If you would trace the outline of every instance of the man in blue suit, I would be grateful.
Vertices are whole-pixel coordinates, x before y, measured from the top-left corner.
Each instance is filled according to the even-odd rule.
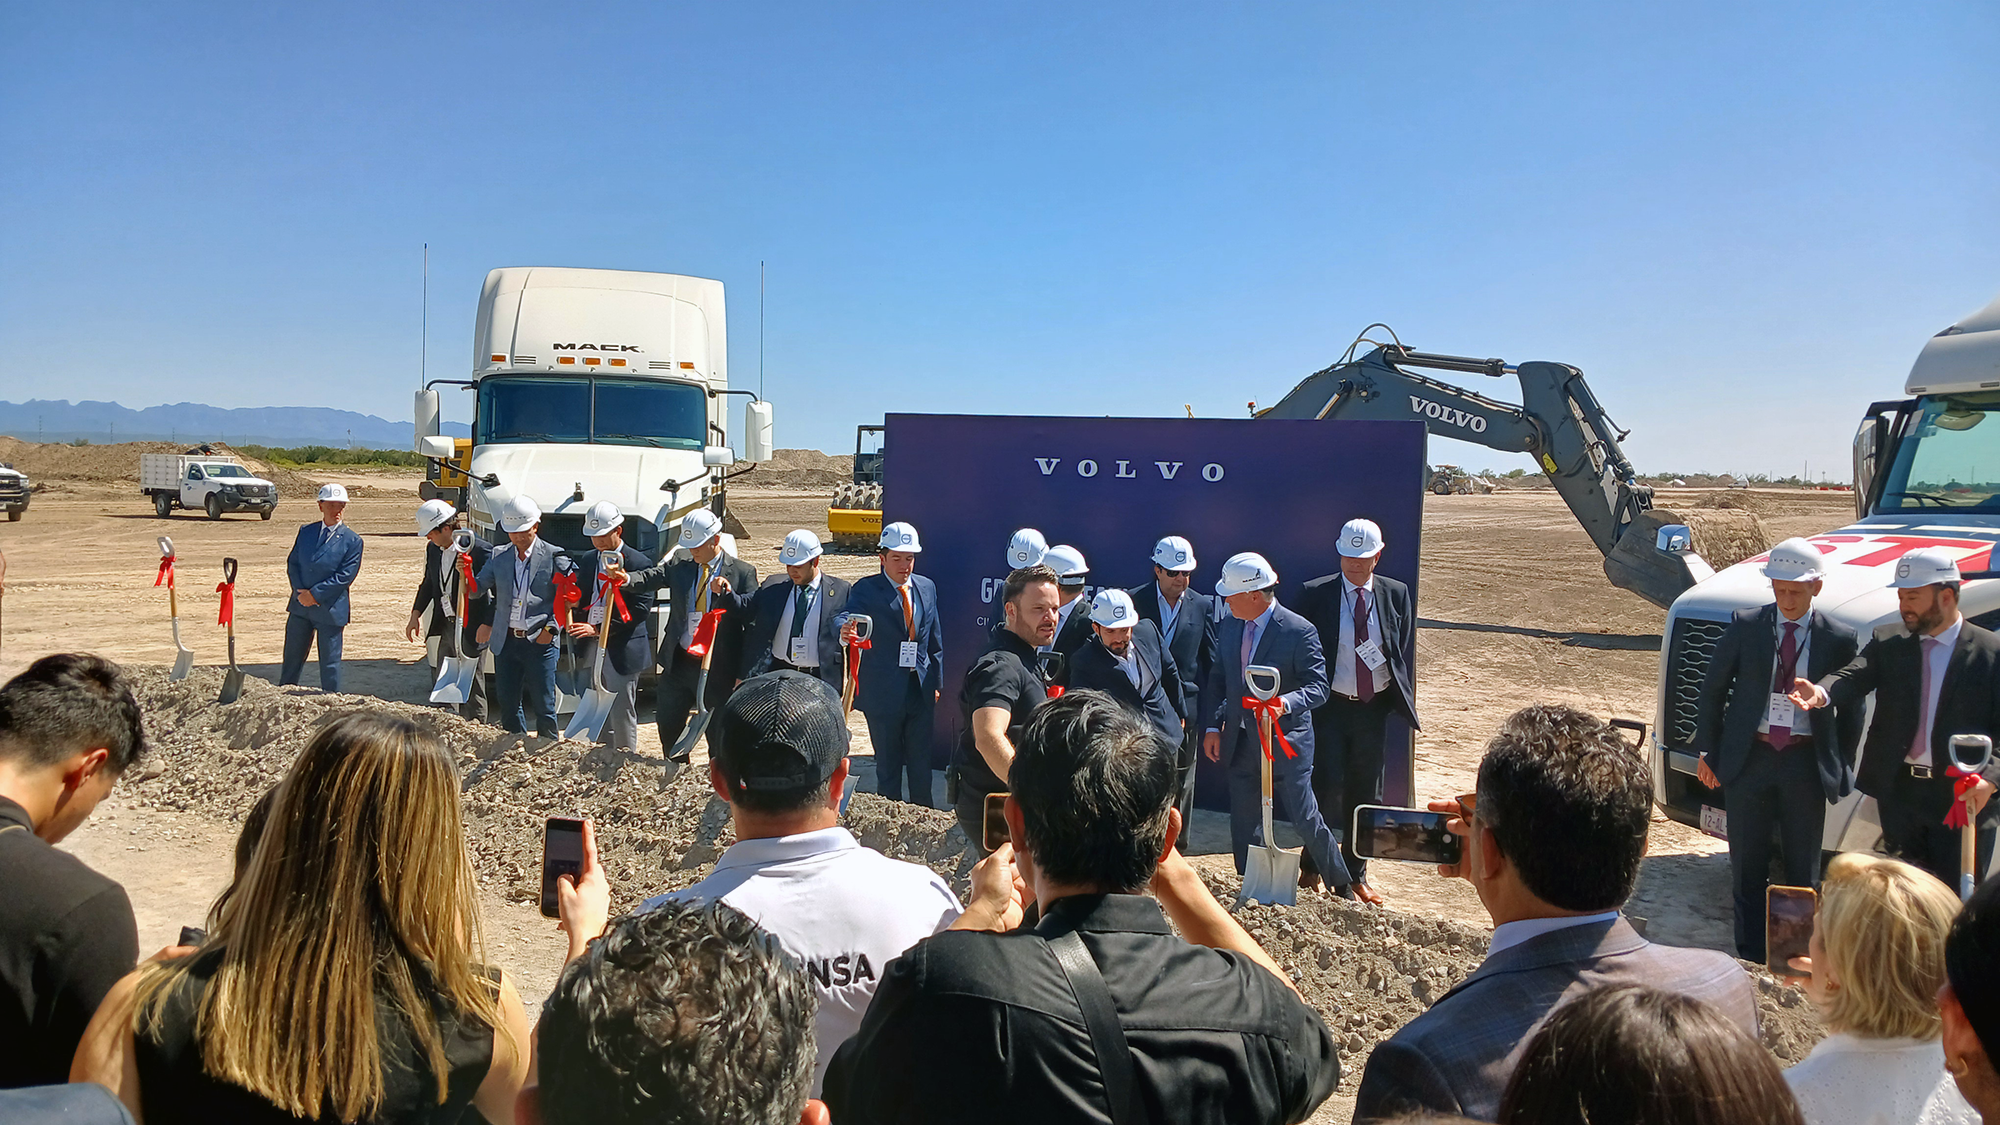
[[[1244,674],[1247,666],[1274,666],[1280,674],[1276,729],[1273,733],[1273,789],[1276,812],[1290,820],[1303,838],[1306,851],[1338,895],[1355,897],[1336,838],[1324,820],[1311,787],[1314,747],[1312,711],[1325,702],[1329,689],[1319,633],[1308,620],[1276,603],[1277,573],[1262,556],[1244,552],[1225,561],[1216,589],[1231,613],[1219,626],[1215,661],[1202,700],[1204,755],[1212,762],[1227,764],[1230,787],[1232,843],[1238,872],[1244,869],[1250,843],[1275,844],[1255,839],[1261,827],[1261,768],[1257,756],[1263,753],[1256,717],[1242,702],[1249,695]],[[1292,748],[1290,755],[1277,741],[1279,731]]]
[[[1185,823],[1192,824],[1195,767],[1203,727],[1196,708],[1214,663],[1217,625],[1217,605],[1210,596],[1191,589],[1191,576],[1197,565],[1191,542],[1180,536],[1166,536],[1157,541],[1152,557],[1155,581],[1128,589],[1138,615],[1157,629],[1180,676],[1179,705],[1186,732],[1178,758],[1181,787],[1177,803]]]
[[[913,573],[917,555],[922,549],[916,529],[906,522],[887,524],[878,540],[881,572],[854,582],[847,603],[848,614],[869,616],[874,624],[870,648],[862,650],[854,706],[864,714],[874,752],[878,794],[901,800],[906,776],[910,802],[930,807],[932,794],[931,748],[935,710],[941,689],[942,642],[936,588],[930,579]],[[851,622],[842,629],[843,643],[854,634]]]
[[[1150,726],[1165,747],[1177,752],[1183,741],[1181,676],[1156,627],[1139,617],[1129,594],[1116,588],[1098,592],[1089,609],[1094,638],[1076,651],[1069,664],[1068,690],[1099,690],[1111,696]]]
[[[582,527],[595,549],[578,568],[582,603],[589,608],[575,618],[567,629],[577,642],[577,659],[581,668],[593,668],[599,627],[608,627],[606,650],[598,677],[615,699],[597,742],[628,750],[637,750],[636,694],[638,678],[653,659],[647,623],[653,611],[654,594],[626,586],[626,575],[645,569],[650,561],[644,554],[622,543],[623,513],[615,503],[601,500],[587,511]],[[609,593],[613,586],[621,587],[615,599]],[[622,601],[626,616],[621,617],[616,608]]]
[[[480,627],[478,641],[490,649],[496,666],[492,710],[505,730],[521,734],[526,728],[524,702],[535,718],[537,735],[554,739],[561,733],[556,720],[555,672],[557,660],[557,629],[567,618],[567,606],[558,602],[558,588],[575,582],[575,568],[567,553],[537,536],[541,514],[538,506],[530,497],[518,496],[506,502],[498,520],[511,546],[493,552],[477,580],[480,588],[494,591],[493,625]]]
[[[845,673],[844,647],[840,639],[852,586],[844,580],[821,571],[822,544],[811,531],[797,528],[786,536],[779,556],[787,574],[768,579],[749,600],[750,620],[744,634],[743,665],[736,678],[739,682],[770,671],[789,669],[815,676],[841,692]]]
[[[317,637],[321,689],[331,692],[340,691],[340,666],[344,627],[349,621],[349,589],[357,576],[364,549],[360,536],[341,521],[348,498],[343,485],[329,483],[321,488],[317,502],[323,519],[301,527],[286,564],[290,588],[280,685],[298,685],[306,658]]]

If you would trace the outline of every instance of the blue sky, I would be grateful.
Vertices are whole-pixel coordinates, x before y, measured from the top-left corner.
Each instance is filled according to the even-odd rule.
[[[15,1],[0,17],[0,397],[337,406],[405,419],[418,378],[420,245],[431,244],[430,374],[464,373],[479,282],[496,265],[606,266],[716,276],[728,285],[732,379],[756,382],[758,261],[769,264],[765,392],[777,406],[779,443],[840,450],[887,410],[1240,416],[1247,400],[1273,401],[1379,319],[1420,350],[1568,362],[1585,369],[1642,471],[1844,472],[1859,409],[1896,392],[1925,337],[2000,293],[2000,10],[1989,4],[1168,4],[100,5]],[[1434,442],[1433,459],[1526,468],[1527,459]]]

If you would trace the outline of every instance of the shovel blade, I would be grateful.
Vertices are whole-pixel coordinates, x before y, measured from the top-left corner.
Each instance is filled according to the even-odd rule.
[[[1298,853],[1279,848],[1250,845],[1247,850],[1246,865],[1242,889],[1238,896],[1237,907],[1253,901],[1262,905],[1296,905],[1301,860]]]
[[[574,712],[562,736],[567,739],[595,742],[600,736],[614,701],[614,695],[610,692],[592,688],[579,698]]]
[[[231,667],[225,674],[225,678],[218,699],[219,704],[227,704],[232,703],[240,697],[244,680],[244,673],[238,668]]]
[[[479,662],[473,658],[445,657],[440,660],[440,672],[430,697],[431,702],[456,705],[465,703],[469,698]]]

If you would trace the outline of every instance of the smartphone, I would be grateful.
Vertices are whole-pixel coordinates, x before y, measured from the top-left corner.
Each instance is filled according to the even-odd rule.
[[[1452,866],[1460,863],[1461,839],[1445,827],[1451,815],[1416,809],[1371,805],[1356,806],[1350,838],[1354,853],[1360,857]]]
[[[541,873],[541,915],[551,918],[559,917],[558,894],[558,878],[564,874],[579,876],[583,859],[583,822],[580,818],[549,817],[545,825],[544,848]]]
[[[1010,842],[1010,831],[1004,815],[1005,802],[1008,794],[1004,792],[987,794],[984,801],[982,826],[983,848],[989,853],[996,850],[1002,844]]]
[[[206,930],[198,927],[182,926],[176,944],[182,946],[199,946],[204,944],[208,938]]]
[[[1807,956],[1815,922],[1817,895],[1813,888],[1774,885],[1767,887],[1767,917],[1766,921],[1767,959],[1766,967],[1773,975],[1797,977],[1802,973],[1789,965],[1790,958]]]

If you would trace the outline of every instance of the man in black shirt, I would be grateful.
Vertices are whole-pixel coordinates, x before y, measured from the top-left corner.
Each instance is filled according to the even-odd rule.
[[[53,846],[81,824],[145,748],[140,710],[118,666],[93,655],[64,654],[44,657],[0,689],[0,883],[8,902],[0,914],[0,1088],[65,1083],[79,1038],[107,991],[137,964],[137,934],[131,907],[121,887]]]
[[[947,785],[962,829],[979,853],[985,855],[982,827],[985,796],[1008,789],[1008,773],[1022,730],[1030,715],[1047,701],[1047,685],[1040,674],[1038,648],[1054,640],[1059,613],[1058,577],[1051,568],[1039,564],[1013,570],[1003,587],[1003,625],[992,633],[988,648],[967,670],[960,697],[963,726]]]
[[[1039,924],[1010,932],[951,931],[919,942],[889,966],[857,1034],[835,1053],[823,1091],[834,1120],[846,1125],[951,1121],[959,1125],[1132,1120],[1185,1123],[1301,1122],[1334,1090],[1339,1076],[1334,1042],[1324,1024],[1269,957],[1208,893],[1196,872],[1172,846],[1180,828],[1176,756],[1140,720],[1103,693],[1080,689],[1040,709],[1025,727],[1011,768],[1006,813],[1020,878],[1044,909]],[[1113,1090],[1132,1112],[1113,1113]]]

